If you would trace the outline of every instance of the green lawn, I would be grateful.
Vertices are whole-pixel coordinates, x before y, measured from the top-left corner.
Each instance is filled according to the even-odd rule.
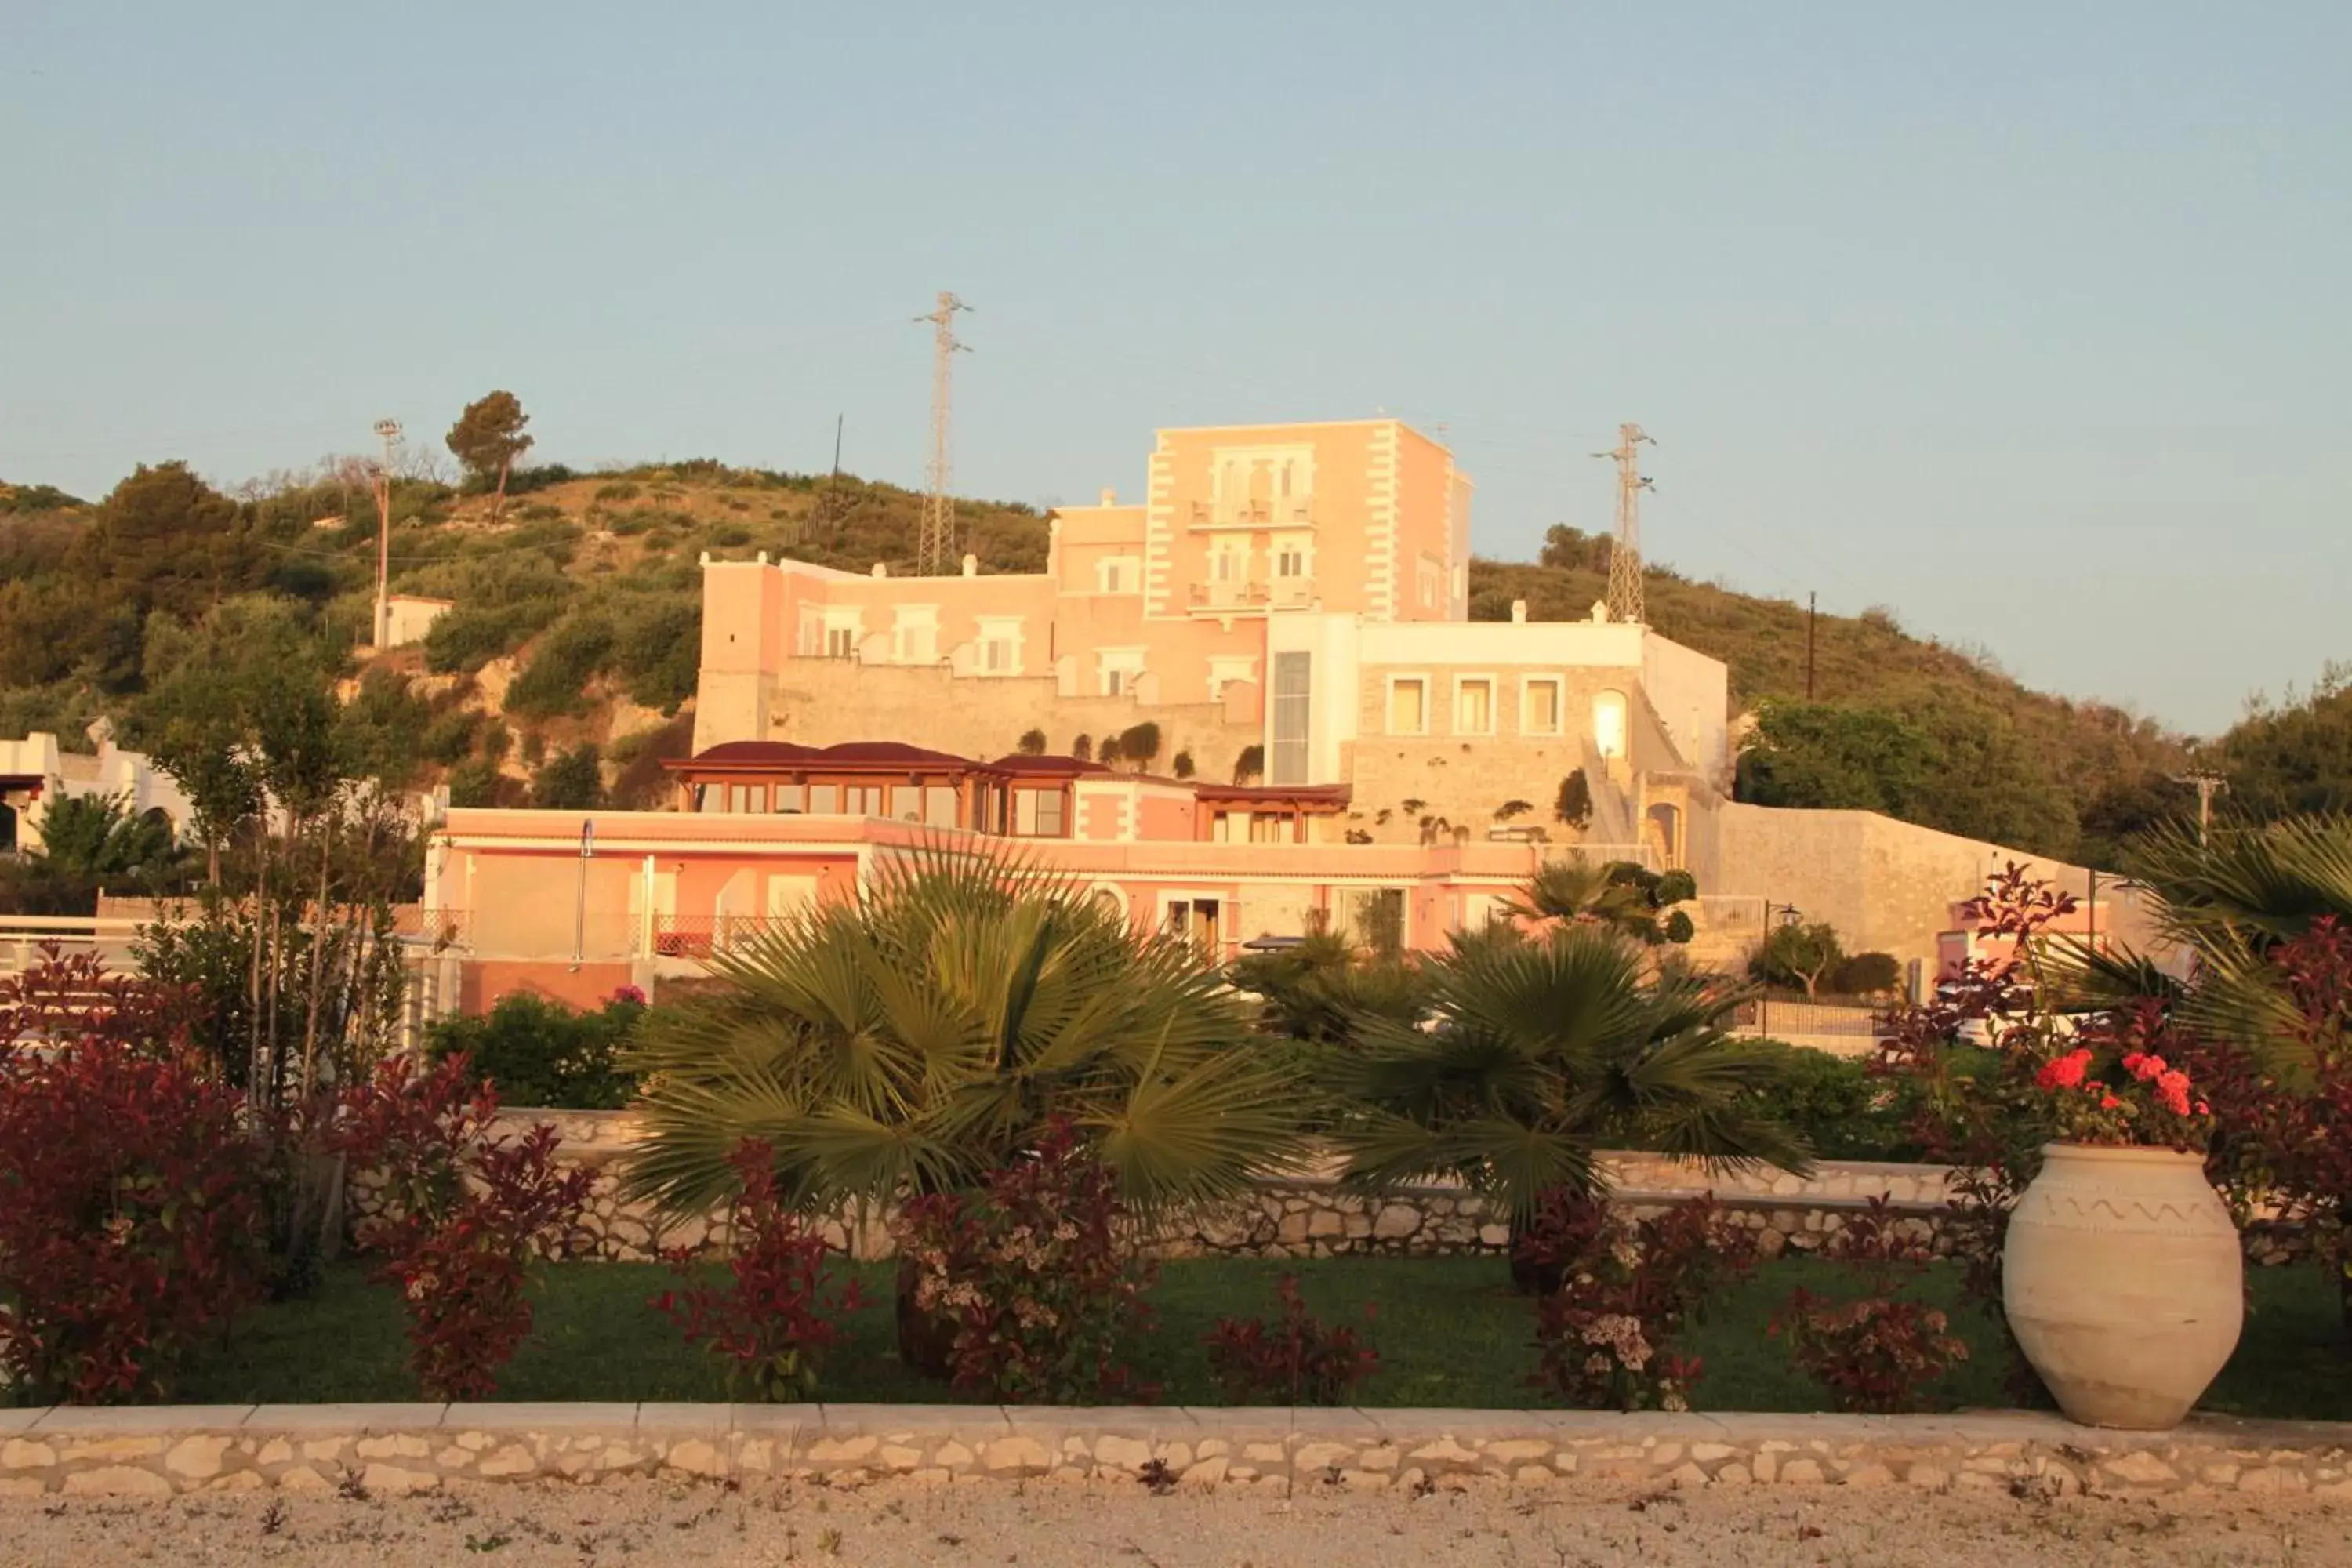
[[[1369,1331],[1382,1365],[1359,1396],[1362,1405],[1518,1408],[1537,1402],[1526,1380],[1534,1368],[1532,1302],[1511,1290],[1497,1259],[1336,1259],[1318,1261],[1207,1260],[1168,1264],[1152,1296],[1157,1323],[1138,1345],[1138,1371],[1162,1386],[1162,1403],[1218,1404],[1201,1340],[1219,1315],[1269,1312],[1277,1277],[1295,1269],[1310,1307],[1328,1319],[1360,1321],[1363,1302],[1378,1307]],[[547,1267],[537,1287],[535,1331],[501,1377],[499,1397],[510,1400],[723,1400],[722,1370],[646,1304],[672,1277],[655,1266],[585,1263]],[[188,1403],[396,1401],[420,1397],[405,1366],[402,1318],[394,1294],[342,1266],[310,1299],[264,1309],[239,1321],[234,1342],[194,1365],[175,1394]],[[2252,1311],[2238,1354],[2207,1397],[2206,1409],[2249,1415],[2337,1418],[2352,1412],[2352,1364],[2333,1289],[2316,1268],[2252,1270]],[[1720,1300],[1682,1349],[1703,1357],[1708,1373],[1694,1394],[1698,1408],[1765,1411],[1820,1409],[1818,1394],[1764,1327],[1796,1285],[1845,1293],[1839,1266],[1784,1258]],[[940,1402],[947,1391],[902,1369],[892,1345],[888,1266],[862,1268],[872,1304],[855,1317],[852,1339],[835,1353],[821,1397],[840,1402]],[[1990,1322],[1956,1309],[1956,1331],[1981,1351],[1950,1380],[1943,1403],[1952,1407],[2003,1405],[1998,1337]],[[1949,1304],[1957,1292],[1957,1270],[1938,1267],[1922,1289]]]

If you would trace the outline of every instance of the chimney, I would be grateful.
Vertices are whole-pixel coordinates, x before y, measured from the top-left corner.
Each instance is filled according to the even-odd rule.
[[[885,578],[888,575],[887,563],[877,561],[873,565],[870,572],[870,575],[875,578]]]
[[[1514,624],[1525,624],[1528,619],[1528,608],[1526,600],[1518,599],[1511,603],[1511,619]]]
[[[967,553],[962,558],[962,575],[967,578],[976,577],[978,574],[978,560],[975,554]]]
[[[1101,490],[1099,496],[1099,505],[1107,508],[1118,505],[1118,496],[1115,488],[1105,487]]]
[[[757,563],[764,567],[769,563],[769,553],[763,550],[757,553]]]

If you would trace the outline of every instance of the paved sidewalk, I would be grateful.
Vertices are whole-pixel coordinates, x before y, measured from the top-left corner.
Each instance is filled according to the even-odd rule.
[[[176,1568],[248,1563],[423,1568],[474,1562],[572,1568],[627,1564],[1012,1564],[1021,1568],[1781,1568],[1788,1564],[1895,1568],[2075,1568],[2127,1563],[2135,1568],[2322,1568],[2352,1563],[2352,1506],[2313,1500],[2200,1492],[2145,1500],[2015,1497],[2005,1490],[1943,1494],[1817,1487],[1687,1490],[1576,1480],[1538,1493],[1505,1488],[1357,1496],[1327,1488],[1287,1500],[1234,1491],[1156,1493],[1142,1482],[972,1484],[941,1489],[888,1480],[853,1490],[773,1480],[737,1488],[635,1479],[597,1487],[460,1483],[437,1495],[387,1498],[240,1493],[160,1500],[50,1499],[0,1502],[0,1568],[171,1563]]]

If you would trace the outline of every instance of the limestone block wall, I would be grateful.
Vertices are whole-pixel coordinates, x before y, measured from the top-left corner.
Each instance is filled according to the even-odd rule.
[[[1946,834],[1864,811],[1799,810],[1727,802],[1706,815],[1705,830],[1715,834],[1718,879],[1706,892],[1755,897],[1798,908],[1807,921],[1826,921],[1837,929],[1848,951],[1884,951],[1901,960],[1935,960],[1937,937],[1950,926],[1950,904],[1979,892],[1988,876],[2011,860],[2023,864],[2079,898],[2088,892],[2088,870],[2011,847]],[[2101,885],[2102,910],[2114,910],[2112,934],[2143,947],[2152,934],[2144,912],[2120,896],[2110,882]]]
[[[1228,720],[1225,706],[1209,703],[1146,705],[1129,696],[1061,695],[1055,676],[964,677],[940,667],[865,665],[851,660],[792,659],[776,674],[737,678],[762,684],[756,697],[731,691],[719,705],[698,707],[697,749],[730,740],[773,740],[819,746],[877,739],[910,741],[932,749],[984,760],[1011,752],[1023,733],[1034,727],[1045,731],[1050,750],[1062,752],[1082,732],[1095,742],[1146,721],[1159,724],[1163,740],[1155,770],[1165,773],[1178,751],[1191,750],[1200,777],[1228,782],[1243,748],[1261,742],[1259,723]],[[704,689],[711,689],[712,673],[704,672]]]
[[[1497,821],[1496,810],[1511,800],[1525,800],[1533,809],[1511,820],[1545,827],[1555,843],[1573,841],[1579,834],[1555,821],[1553,808],[1563,776],[1586,763],[1594,698],[1607,690],[1627,695],[1635,688],[1631,669],[1417,666],[1366,666],[1358,692],[1357,735],[1349,759],[1353,793],[1349,825],[1381,843],[1418,843],[1423,816],[1438,817],[1480,839]],[[1521,732],[1521,679],[1531,672],[1562,680],[1562,733],[1549,736]],[[1389,676],[1414,676],[1429,681],[1426,734],[1397,735],[1387,732]],[[1489,732],[1455,733],[1454,681],[1466,673],[1494,679],[1493,722]]]

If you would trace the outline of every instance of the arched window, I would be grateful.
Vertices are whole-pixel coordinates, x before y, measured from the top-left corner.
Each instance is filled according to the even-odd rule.
[[[1603,759],[1621,759],[1628,754],[1627,701],[1622,693],[1612,690],[1597,693],[1592,701],[1592,735],[1596,750]]]

